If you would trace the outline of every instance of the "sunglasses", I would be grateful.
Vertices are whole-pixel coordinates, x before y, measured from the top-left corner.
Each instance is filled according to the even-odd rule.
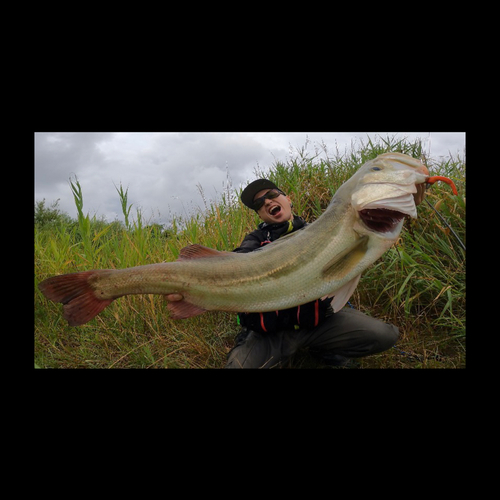
[[[255,211],[259,211],[264,205],[266,199],[270,199],[268,200],[274,199],[281,195],[285,195],[285,193],[278,189],[273,189],[261,197],[257,198],[253,203],[253,207]]]

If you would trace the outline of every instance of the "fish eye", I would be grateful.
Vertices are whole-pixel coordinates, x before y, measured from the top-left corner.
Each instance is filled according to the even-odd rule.
[[[382,169],[379,167],[374,167],[370,170],[376,171],[380,171]]]

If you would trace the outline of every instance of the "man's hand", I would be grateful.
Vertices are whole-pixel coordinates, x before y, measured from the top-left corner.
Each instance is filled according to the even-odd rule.
[[[413,194],[415,203],[416,207],[417,206],[424,200],[426,188],[426,185],[427,184],[424,183],[416,185],[417,192]]]
[[[164,297],[167,299],[165,300],[174,302],[183,300],[183,295],[174,293],[175,294],[169,294]]]

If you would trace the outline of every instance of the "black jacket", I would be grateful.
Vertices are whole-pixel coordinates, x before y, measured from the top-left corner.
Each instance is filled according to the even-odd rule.
[[[239,313],[238,316],[240,324],[253,330],[269,333],[281,329],[289,329],[312,328],[316,326],[327,316],[333,314],[330,305],[332,299],[318,300],[286,310],[261,313]],[[278,224],[269,224],[262,222],[257,229],[246,236],[239,247],[233,251],[239,253],[247,253],[256,250],[269,243],[276,240],[285,235],[301,229],[309,225],[301,218],[295,215],[293,220]]]
[[[232,251],[240,253],[248,253],[260,248],[264,245],[276,240],[282,236],[303,228],[309,225],[303,219],[295,215],[293,221],[288,221],[278,224],[269,224],[265,222],[260,223],[257,230],[250,233],[245,237],[240,246]]]

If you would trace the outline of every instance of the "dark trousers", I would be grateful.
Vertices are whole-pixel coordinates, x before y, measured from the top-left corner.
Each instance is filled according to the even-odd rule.
[[[271,333],[261,333],[245,329],[236,337],[236,344],[228,355],[227,363],[225,368],[269,368],[283,365],[293,356],[298,349],[307,347],[312,351],[328,357],[333,354],[353,358],[361,357],[381,352],[392,347],[398,338],[399,332],[397,327],[366,315],[354,309],[345,308],[340,311],[325,318],[319,326],[312,329],[290,330],[282,330]]]

